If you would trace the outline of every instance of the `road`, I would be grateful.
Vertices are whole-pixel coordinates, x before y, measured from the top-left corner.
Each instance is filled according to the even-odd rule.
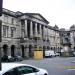
[[[49,75],[75,75],[75,62],[71,62],[74,61],[75,61],[75,57],[55,57],[51,58],[45,58],[41,60],[33,60],[33,59],[21,61],[21,63],[28,64],[42,68],[46,69],[48,71]]]

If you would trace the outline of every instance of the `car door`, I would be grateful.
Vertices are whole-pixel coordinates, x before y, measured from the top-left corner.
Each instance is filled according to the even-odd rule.
[[[39,70],[35,68],[28,66],[21,66],[17,68],[19,73],[21,74],[19,75],[38,75]]]
[[[9,70],[3,74],[1,75],[20,75],[17,70],[18,69],[14,68],[10,70]]]

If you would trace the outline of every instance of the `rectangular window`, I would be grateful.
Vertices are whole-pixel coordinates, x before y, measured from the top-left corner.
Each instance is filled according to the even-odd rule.
[[[6,26],[3,26],[3,37],[8,37],[8,28],[10,27]]]
[[[8,24],[8,15],[4,14],[4,22],[7,22]]]
[[[25,30],[25,24],[24,20],[21,20],[21,28]]]
[[[22,37],[25,37],[25,31],[26,30],[22,29]]]
[[[14,18],[11,18],[11,23],[14,24]]]
[[[75,43],[75,37],[74,39],[74,45]]]
[[[16,28],[15,27],[11,27],[11,37],[14,37],[16,30]]]
[[[25,25],[25,20],[21,20],[21,25]]]

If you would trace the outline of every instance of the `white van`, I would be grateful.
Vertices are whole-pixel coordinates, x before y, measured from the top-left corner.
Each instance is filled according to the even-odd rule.
[[[45,57],[55,57],[57,55],[53,52],[55,51],[50,50],[46,50],[48,51],[45,51]]]

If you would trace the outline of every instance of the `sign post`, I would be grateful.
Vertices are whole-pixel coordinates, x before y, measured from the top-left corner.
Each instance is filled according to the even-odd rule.
[[[2,25],[2,21],[0,19],[0,71],[1,69],[1,46],[2,36],[1,38],[2,31],[1,33]]]
[[[2,69],[1,66],[1,48],[2,36],[2,20],[0,20],[0,71]],[[2,10],[3,0],[0,0],[0,18],[2,15]]]

